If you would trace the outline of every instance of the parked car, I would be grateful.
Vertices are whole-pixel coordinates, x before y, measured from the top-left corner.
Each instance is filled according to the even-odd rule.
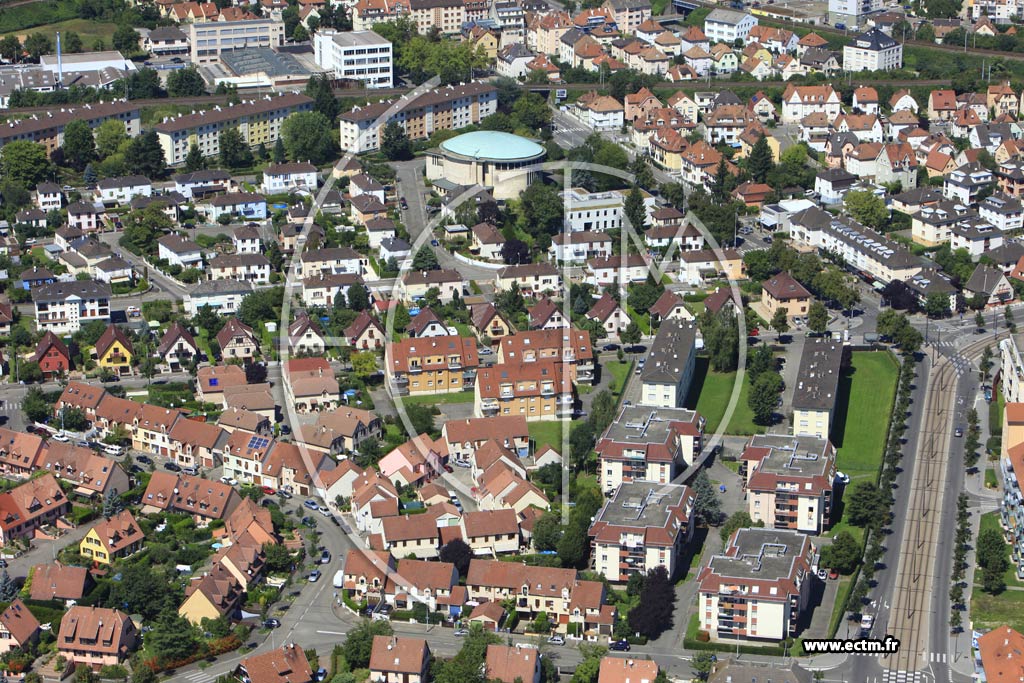
[[[199,476],[199,468],[195,466],[187,466],[182,468],[182,473],[187,475],[194,476]]]
[[[453,634],[453,635],[457,637],[461,637],[465,636],[469,634],[469,631],[466,629],[456,629]]]
[[[276,493],[277,496],[285,500],[290,499],[292,498],[292,494],[286,491],[282,490],[278,490]]]
[[[306,508],[311,510],[316,511],[320,508],[319,504],[316,500],[312,499],[306,499],[303,504]]]
[[[56,432],[51,438],[56,441],[61,442],[67,442],[71,439],[63,432]]]
[[[331,553],[326,549],[322,551],[319,561],[320,564],[329,564],[331,560]]]
[[[326,678],[328,673],[326,669],[320,666],[314,675],[314,680],[318,683],[324,681]]]
[[[276,491],[272,487],[266,486],[262,486],[262,492],[266,495],[275,495]]]
[[[850,476],[840,471],[836,472],[835,480],[840,483],[844,485],[849,484],[850,480]]]
[[[326,516],[330,516],[331,514],[330,509],[325,506],[322,505],[318,507],[318,511],[323,515]]]
[[[626,652],[630,651],[630,644],[625,640],[620,640],[610,642],[609,649],[613,651],[621,651]]]
[[[182,472],[182,467],[177,464],[173,462],[167,462],[162,466],[169,471],[176,472]]]
[[[453,467],[451,465],[445,464],[444,467],[443,465],[444,469],[447,473],[453,473],[454,471]]]
[[[616,351],[621,347],[617,344],[613,343],[608,343],[610,344],[605,344],[602,348],[603,351]]]
[[[231,486],[237,486],[239,481],[227,475],[226,475],[221,478],[222,482]]]
[[[139,455],[135,458],[138,463],[149,465],[153,463],[152,459],[147,456],[143,455]]]
[[[555,635],[548,638],[547,643],[555,645],[564,645],[565,641],[564,637],[560,635]]]
[[[266,619],[263,623],[264,628],[270,628],[272,629],[281,627],[281,622],[275,618]]]
[[[316,520],[310,516],[302,517],[301,524],[308,527],[316,527]]]
[[[314,570],[310,572],[308,579],[310,583],[317,582],[320,578],[322,574],[319,570]]]

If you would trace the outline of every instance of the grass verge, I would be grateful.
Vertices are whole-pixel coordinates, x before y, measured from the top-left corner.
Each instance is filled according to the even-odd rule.
[[[690,391],[685,405],[689,409],[696,409],[707,421],[705,432],[710,434],[718,430],[726,410],[736,377],[736,372],[721,373],[710,370],[708,358],[698,356]],[[753,414],[748,404],[748,396],[750,387],[748,376],[744,375],[740,396],[731,420],[725,432],[732,435],[747,435],[764,433],[767,428],[754,424]]]
[[[473,402],[475,395],[473,390],[467,390],[461,392],[441,394],[416,395],[403,397],[402,401],[406,403],[424,405],[439,405],[453,403],[460,403]]]

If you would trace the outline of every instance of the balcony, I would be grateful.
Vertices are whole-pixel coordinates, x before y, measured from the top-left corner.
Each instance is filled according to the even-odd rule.
[[[550,386],[546,386],[541,388],[541,396],[551,396],[555,394],[554,388]]]
[[[418,374],[422,372],[423,368],[419,365],[409,365],[408,372],[412,374]]]
[[[447,366],[449,370],[458,370],[462,368],[462,363],[458,360],[449,360]]]
[[[492,416],[498,413],[499,409],[497,401],[490,400],[486,400],[481,402],[481,410],[485,416]]]

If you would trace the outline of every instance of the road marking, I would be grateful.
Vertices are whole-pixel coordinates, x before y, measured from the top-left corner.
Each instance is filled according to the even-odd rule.
[[[346,634],[341,632],[327,631],[317,630],[316,632],[317,634],[330,635],[345,636]]]
[[[902,670],[885,670],[883,674],[883,683],[922,683],[923,676],[922,672],[913,671],[913,672]]]

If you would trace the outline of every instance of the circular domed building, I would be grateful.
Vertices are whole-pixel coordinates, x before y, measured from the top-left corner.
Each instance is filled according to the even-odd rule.
[[[545,148],[531,140],[509,133],[494,131],[477,131],[460,135],[445,141],[436,149],[429,151],[427,159],[427,177],[431,180],[442,178],[460,185],[481,185],[492,189],[492,195],[499,200],[517,197],[535,178],[537,172],[523,169],[541,162],[546,153]]]

